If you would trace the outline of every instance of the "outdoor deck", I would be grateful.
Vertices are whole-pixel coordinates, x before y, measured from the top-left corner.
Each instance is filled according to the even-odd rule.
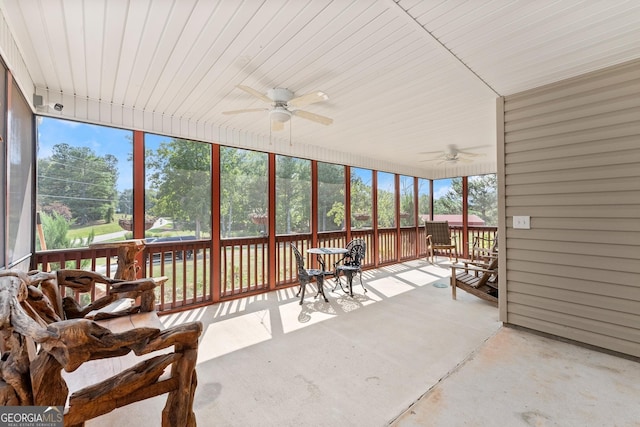
[[[162,316],[165,326],[198,319],[205,324],[199,351],[195,412],[200,426],[409,426],[510,425],[571,426],[602,425],[636,426],[640,417],[640,371],[637,362],[502,326],[495,307],[464,292],[458,292],[458,301],[452,301],[449,287],[436,287],[436,283],[448,283],[449,269],[445,258],[439,258],[441,264],[432,265],[421,259],[366,271],[363,277],[369,290],[365,295],[356,279],[354,299],[327,287],[328,303],[310,298],[298,306],[297,286]],[[90,426],[124,426],[158,425],[163,399],[155,398],[120,409],[86,424]]]

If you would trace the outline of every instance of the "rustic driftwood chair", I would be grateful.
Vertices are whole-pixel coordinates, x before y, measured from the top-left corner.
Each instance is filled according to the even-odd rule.
[[[364,259],[366,251],[366,243],[364,239],[355,239],[347,244],[346,248],[348,251],[341,259],[334,264],[336,287],[339,285],[342,289],[342,283],[340,277],[341,273],[345,275],[346,277],[350,295],[353,296],[352,282],[354,275],[359,274],[360,282],[365,292],[368,292],[362,280],[362,263]]]
[[[112,279],[96,273],[80,270],[62,270],[50,273],[40,272],[27,273],[9,270],[0,272],[0,349],[3,356],[0,361],[0,405],[65,406],[64,426],[83,426],[85,421],[107,413],[119,407],[154,396],[168,393],[167,401],[161,416],[163,426],[196,426],[193,410],[193,399],[197,382],[195,369],[198,341],[202,328],[201,322],[184,324],[164,330],[153,309],[154,304],[153,289],[157,283],[153,278],[128,281]],[[63,289],[89,293],[97,283],[105,284],[108,289],[103,297],[84,307],[69,297],[62,298]],[[135,358],[134,365],[126,369],[126,357]],[[92,379],[102,375],[107,377],[93,384]],[[132,298],[133,303],[123,303],[123,298]]]
[[[300,305],[303,303],[306,287],[310,283],[312,279],[316,279],[318,290],[316,297],[321,294],[325,302],[329,302],[324,293],[324,279],[326,272],[319,269],[306,269],[304,265],[304,260],[301,254],[295,245],[291,243],[291,247],[294,253],[296,259],[298,280],[300,284],[300,288],[296,296],[301,294]]]
[[[458,255],[455,235],[452,234],[449,227],[448,221],[425,221],[425,230],[426,238],[427,256],[428,260],[433,263],[436,250],[446,250],[449,255],[450,260],[453,254],[457,263],[458,259]]]
[[[452,298],[456,300],[456,289],[459,288],[468,292],[497,306],[498,304],[498,258],[494,256],[488,264],[476,263],[465,261],[463,265],[451,265],[451,278]]]

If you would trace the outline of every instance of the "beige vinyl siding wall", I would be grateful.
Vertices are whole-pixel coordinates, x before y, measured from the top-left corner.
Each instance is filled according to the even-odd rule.
[[[504,98],[498,108],[504,110],[504,135],[504,144],[498,152],[504,159],[499,172],[504,206],[502,222],[506,234],[500,274],[508,280],[501,290],[502,319],[506,322],[635,356],[640,356],[640,60],[628,63]],[[512,229],[513,215],[530,215],[531,229]]]

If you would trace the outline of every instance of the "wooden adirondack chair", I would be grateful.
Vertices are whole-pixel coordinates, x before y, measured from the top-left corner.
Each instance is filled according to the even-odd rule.
[[[498,258],[494,256],[488,264],[475,263],[468,261],[464,262],[464,265],[451,265],[451,278],[452,298],[456,300],[456,289],[459,288],[468,292],[497,306],[498,304]]]
[[[485,262],[492,257],[497,256],[498,246],[498,237],[497,232],[493,238],[487,238],[479,236],[474,237],[472,243],[471,247],[470,254],[471,261],[478,262]]]

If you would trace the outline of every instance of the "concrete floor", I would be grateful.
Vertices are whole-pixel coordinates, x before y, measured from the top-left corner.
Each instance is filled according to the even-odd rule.
[[[392,424],[397,427],[424,426],[540,426],[579,427],[640,426],[640,363],[512,328],[502,328],[454,372],[433,388]]]
[[[339,291],[326,292],[329,302],[314,299],[311,292],[300,306],[292,288],[162,317],[165,327],[197,319],[204,323],[197,368],[198,382],[194,407],[199,426],[521,426],[640,426],[640,367],[639,363],[511,328],[502,328],[496,307],[460,291],[456,302],[451,299],[449,287],[433,286],[448,283],[449,270],[445,263],[436,266],[420,260],[366,272],[363,278],[369,292],[365,293],[359,284],[354,285],[354,299]],[[158,397],[125,407],[86,423],[90,426],[158,426],[165,397]]]

